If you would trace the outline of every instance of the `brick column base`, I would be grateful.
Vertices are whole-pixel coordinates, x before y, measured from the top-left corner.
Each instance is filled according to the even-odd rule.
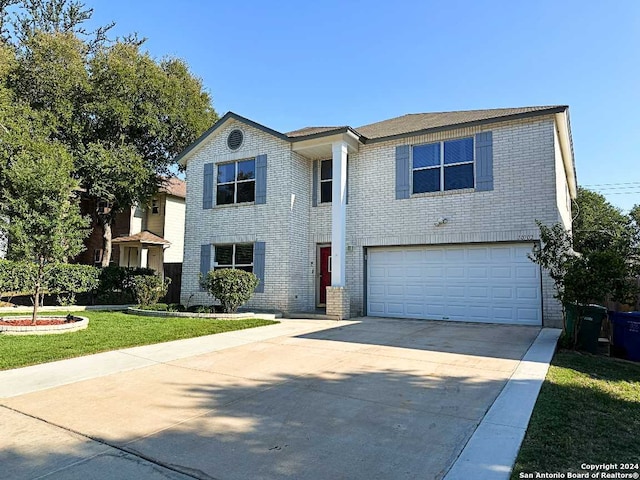
[[[338,320],[345,320],[350,318],[350,299],[348,291],[345,287],[333,287],[329,286],[326,290],[327,294],[326,303],[326,314],[329,316],[333,316],[338,318]]]

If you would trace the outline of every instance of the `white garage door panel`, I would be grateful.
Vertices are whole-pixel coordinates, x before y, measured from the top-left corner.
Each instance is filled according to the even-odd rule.
[[[527,254],[531,252],[532,244],[501,244],[497,245],[482,245],[423,247],[382,247],[369,249],[367,264],[367,309],[369,315],[380,316],[535,325],[542,325],[541,302],[540,269],[528,259]]]

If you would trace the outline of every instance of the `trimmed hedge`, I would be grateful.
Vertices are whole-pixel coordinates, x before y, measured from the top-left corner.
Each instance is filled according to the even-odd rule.
[[[45,265],[42,291],[52,294],[59,294],[68,293],[73,295],[94,290],[98,285],[99,269],[94,266],[60,263]],[[31,262],[22,262],[6,260],[0,260],[0,297],[18,294],[28,294],[34,291],[38,268],[38,264]]]
[[[35,263],[23,262],[18,262],[6,260],[0,260],[0,297],[5,297],[12,294],[27,293],[32,291],[37,270],[37,266]]]
[[[79,293],[91,291],[96,289],[99,283],[99,269],[95,266],[75,264],[56,264],[49,267],[47,286],[49,293]]]
[[[219,300],[222,306],[224,313],[235,313],[239,307],[246,303],[251,297],[259,282],[255,274],[236,269],[221,269],[210,271],[201,278],[201,285],[210,294]]]
[[[154,275],[156,271],[146,268],[135,268],[115,266],[109,266],[101,269],[100,272],[99,284],[97,288],[97,298],[99,303],[116,304],[121,304],[134,303],[136,297],[135,290],[135,276]]]

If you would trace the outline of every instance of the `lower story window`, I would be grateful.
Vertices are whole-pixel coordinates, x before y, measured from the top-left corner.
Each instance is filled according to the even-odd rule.
[[[254,255],[253,250],[255,246],[251,243],[240,243],[236,244],[214,245],[214,270],[225,269],[223,268],[238,269],[253,273],[253,261]]]

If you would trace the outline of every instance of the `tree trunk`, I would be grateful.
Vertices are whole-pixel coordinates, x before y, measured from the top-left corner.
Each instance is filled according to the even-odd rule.
[[[102,267],[108,267],[111,260],[112,250],[112,229],[111,220],[107,217],[100,216],[100,221],[103,232],[103,252],[101,264]]]
[[[35,284],[33,302],[32,325],[36,325],[38,309],[40,301],[40,293],[42,284],[44,269],[44,259],[40,257],[38,264],[38,272]]]

